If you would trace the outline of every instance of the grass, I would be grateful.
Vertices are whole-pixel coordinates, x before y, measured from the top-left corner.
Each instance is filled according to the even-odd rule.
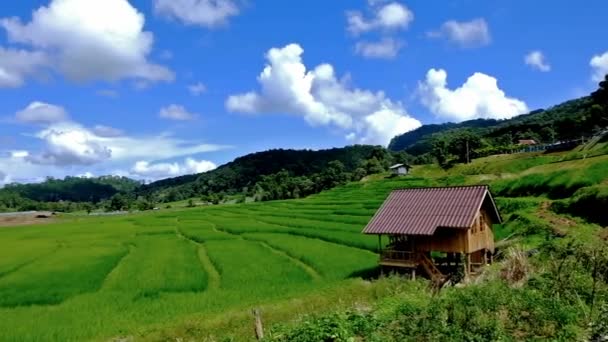
[[[173,234],[168,236],[162,235],[142,235],[133,240],[129,253],[107,279],[103,287],[103,291],[118,291],[123,293],[133,293],[135,297],[144,296],[150,297],[155,296],[162,292],[201,292],[206,288],[208,279],[206,273],[203,269],[198,257],[198,250],[196,245]]]
[[[390,286],[382,282],[372,284],[356,279],[376,266],[377,238],[359,233],[392,189],[424,186],[490,183],[505,222],[494,229],[498,240],[508,238],[532,249],[558,234],[569,234],[586,241],[596,239],[599,226],[557,214],[550,209],[558,206],[569,213],[577,213],[576,203],[604,197],[607,157],[562,161],[563,155],[520,154],[486,158],[445,171],[433,166],[415,167],[412,176],[392,178],[377,175],[302,199],[269,202],[181,208],[113,217],[66,217],[58,224],[0,229],[0,341],[60,340],[64,341],[105,340],[119,336],[145,340],[174,340],[177,336],[196,340],[228,336],[238,340],[251,339],[250,307],[263,306],[271,323],[293,318],[301,314],[360,300],[365,303],[382,296],[375,292]],[[579,194],[569,202],[553,201],[552,191]]]

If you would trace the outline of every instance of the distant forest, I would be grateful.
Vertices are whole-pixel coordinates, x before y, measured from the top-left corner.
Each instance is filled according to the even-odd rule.
[[[466,157],[465,145],[468,144],[470,158],[480,157],[495,154],[504,153],[518,148],[518,141],[531,139],[544,144],[552,144],[590,137],[600,132],[608,127],[608,74],[605,80],[600,83],[598,89],[589,96],[565,102],[546,110],[541,109],[509,119],[502,120],[486,119],[479,119],[466,121],[459,123],[451,123],[424,125],[417,129],[395,137],[391,141],[388,148],[392,151],[402,151],[412,156],[415,163],[429,163],[437,161],[441,164],[446,164],[450,162],[464,162]]]
[[[275,149],[246,155],[206,173],[182,176],[145,184],[124,177],[108,176],[93,178],[67,177],[62,180],[50,178],[40,184],[9,184],[0,190],[0,211],[25,210],[69,211],[103,209],[108,211],[137,209],[147,210],[163,203],[195,198],[206,203],[215,204],[230,200],[239,202],[247,199],[260,201],[304,197],[352,181],[359,180],[368,175],[386,171],[390,165],[396,163],[417,164],[438,163],[445,167],[474,158],[510,151],[522,147],[517,145],[519,139],[532,139],[540,143],[552,144],[591,136],[608,128],[608,76],[600,83],[598,89],[589,96],[566,102],[546,110],[539,110],[507,120],[478,119],[464,122],[427,125],[394,138],[387,149],[380,146],[357,145],[316,151]]]

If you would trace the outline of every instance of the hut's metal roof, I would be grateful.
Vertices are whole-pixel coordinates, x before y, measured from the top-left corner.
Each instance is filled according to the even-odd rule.
[[[396,190],[391,193],[362,232],[366,234],[392,234],[415,235],[433,235],[438,227],[467,229],[472,226],[477,213],[484,204],[488,206],[488,212],[494,216],[495,222],[501,222],[496,206],[487,186],[438,187]]]

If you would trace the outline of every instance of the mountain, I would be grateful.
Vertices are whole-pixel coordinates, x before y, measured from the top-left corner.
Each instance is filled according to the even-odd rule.
[[[196,175],[190,175],[166,179],[141,186],[137,191],[138,195],[147,196],[154,195],[161,200],[171,201],[188,198],[195,196],[216,193],[223,193],[232,194],[252,191],[254,186],[266,176],[276,174],[284,170],[292,177],[304,177],[323,172],[331,161],[339,161],[344,167],[344,172],[352,172],[361,167],[364,161],[374,158],[381,162],[389,163],[390,155],[385,149],[379,146],[361,145],[354,145],[341,148],[335,148],[315,151],[311,150],[276,149],[249,154],[238,158],[211,171]]]
[[[431,152],[435,141],[464,132],[470,132],[479,136],[483,139],[484,147],[498,148],[516,144],[519,139],[532,139],[544,143],[552,143],[558,141],[566,141],[586,136],[591,136],[601,128],[608,125],[605,112],[597,109],[591,97],[584,97],[568,101],[545,110],[541,109],[509,119],[502,120],[488,119],[479,119],[466,121],[459,123],[451,123],[424,125],[417,129],[395,137],[390,142],[389,149],[393,151],[402,151],[415,156],[420,156]]]

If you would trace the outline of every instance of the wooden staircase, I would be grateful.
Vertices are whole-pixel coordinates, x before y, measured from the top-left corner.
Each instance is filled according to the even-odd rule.
[[[419,263],[434,283],[442,283],[445,277],[428,256],[422,253],[419,253],[418,260]]]

